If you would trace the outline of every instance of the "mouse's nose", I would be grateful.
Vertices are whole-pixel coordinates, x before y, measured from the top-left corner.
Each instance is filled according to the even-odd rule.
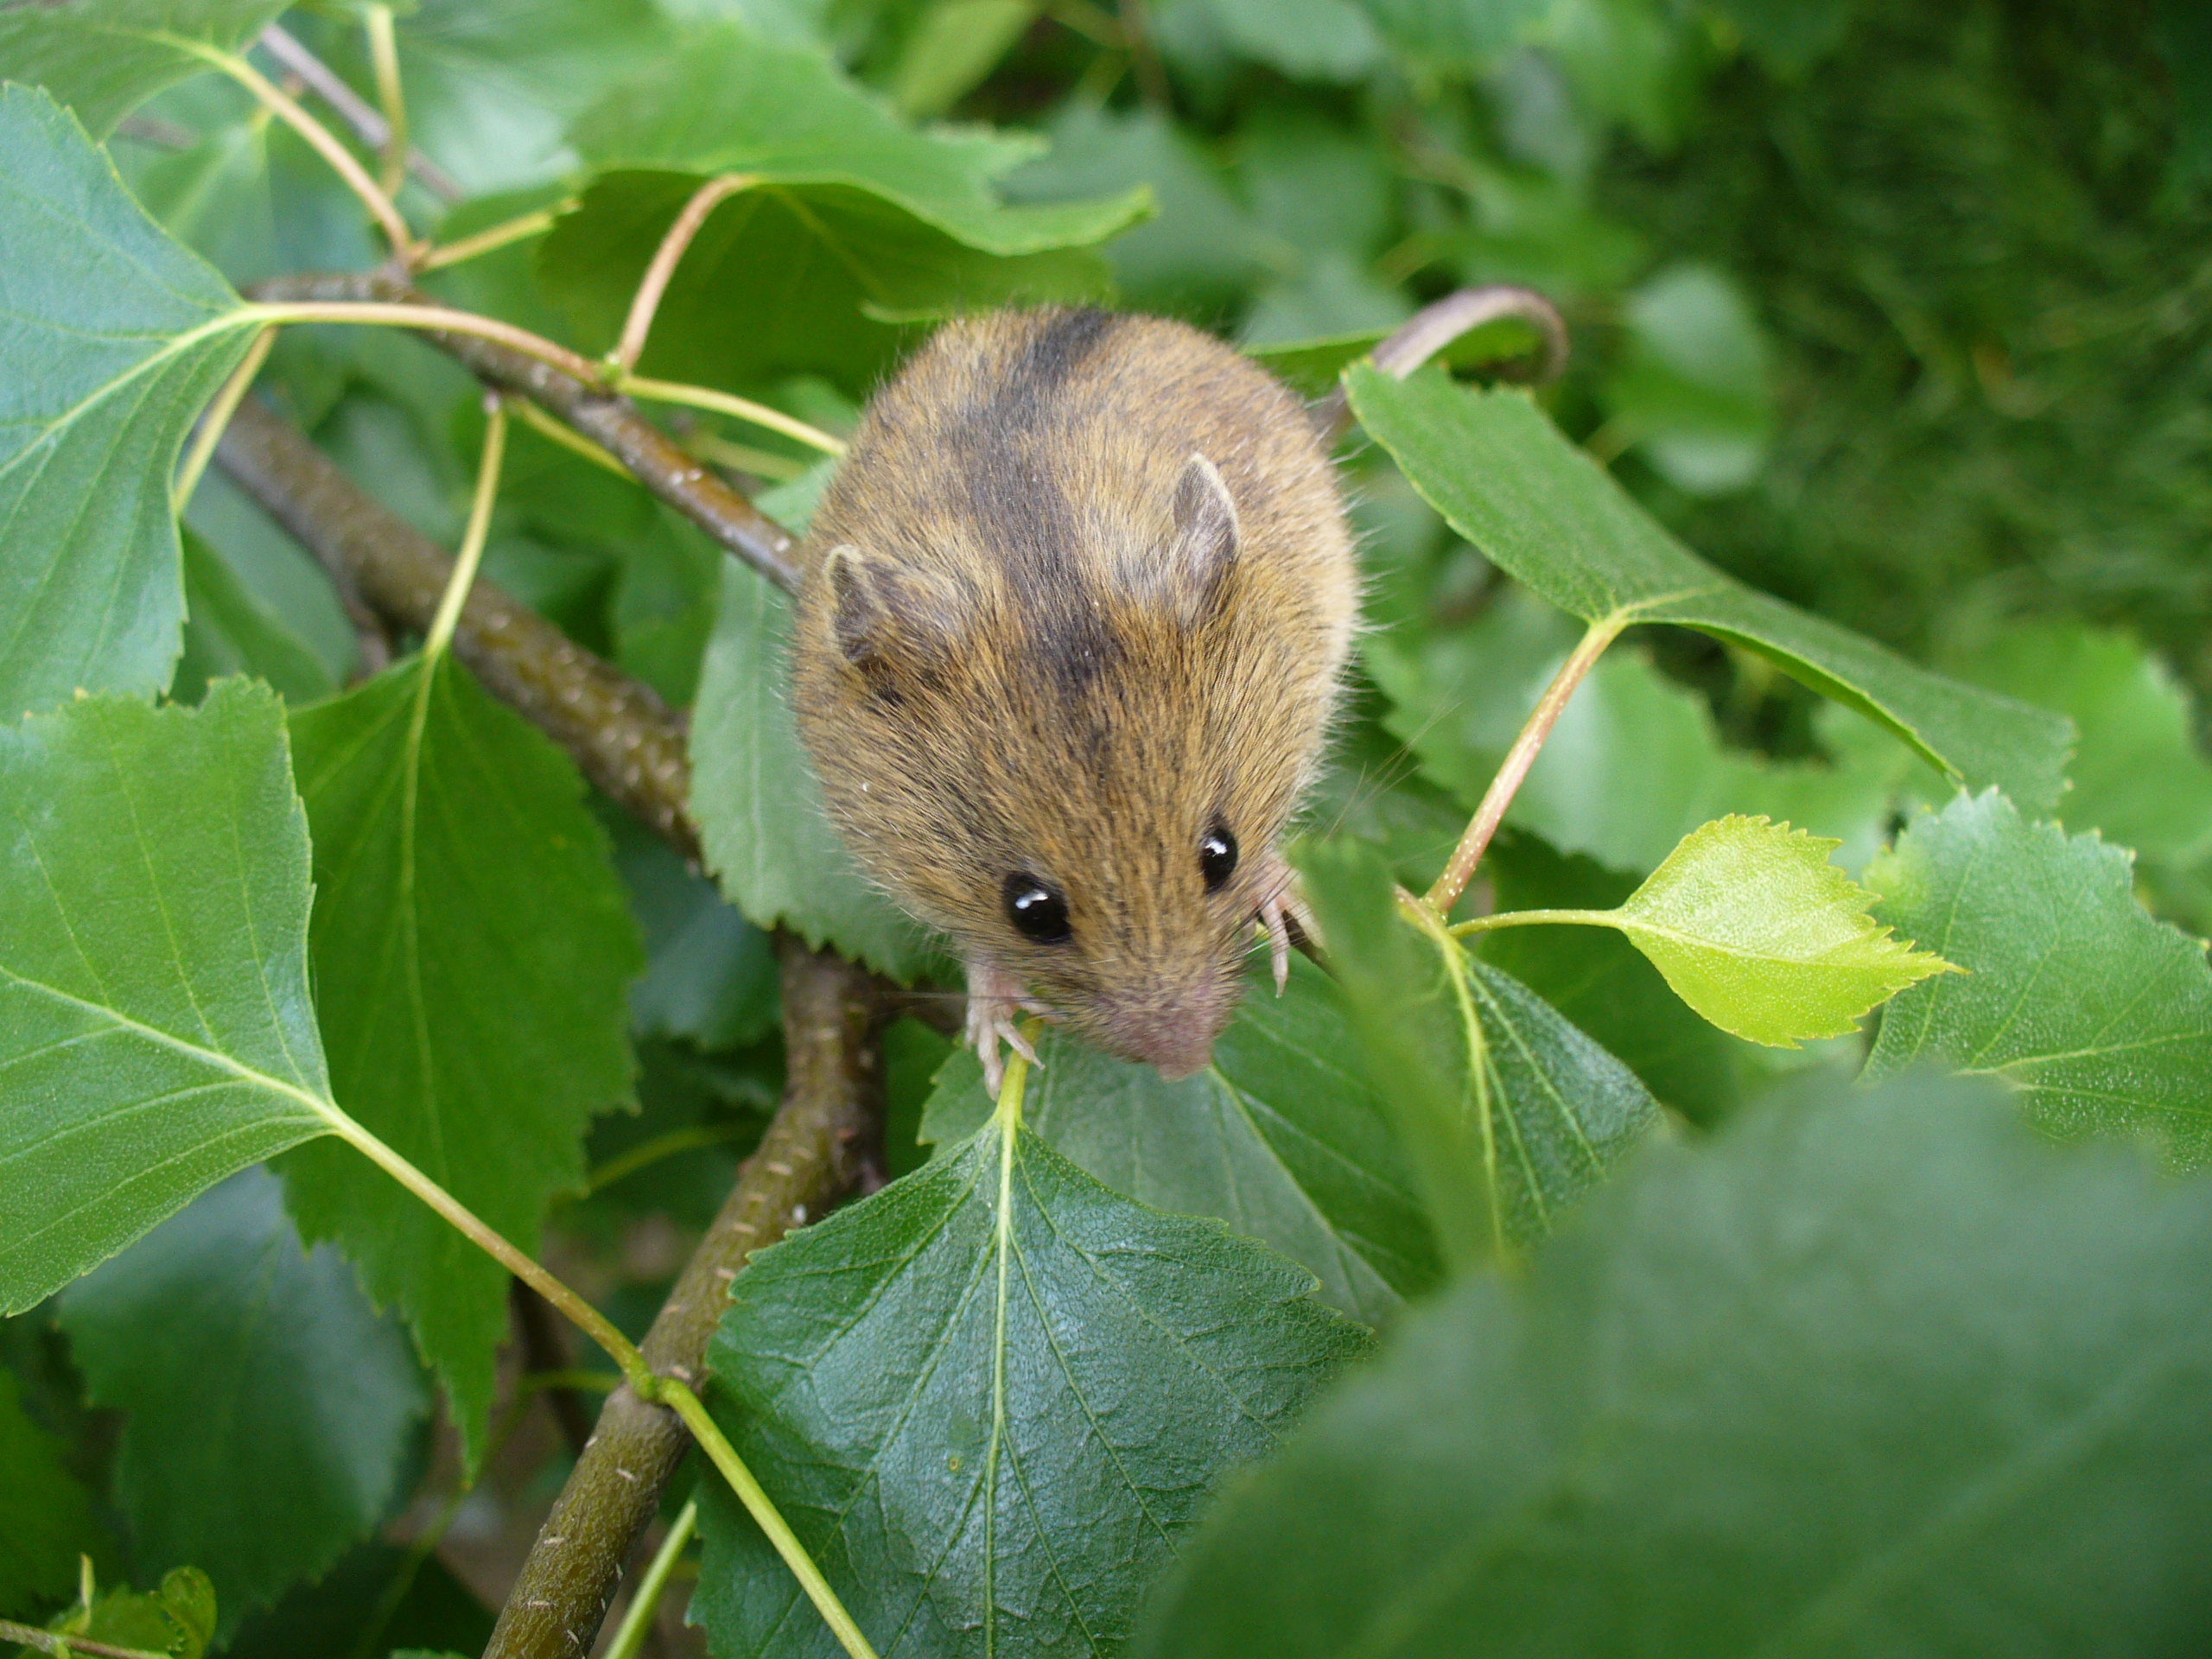
[[[1179,995],[1154,995],[1111,1004],[1103,1008],[1099,1035],[1103,1046],[1124,1058],[1155,1066],[1168,1081],[1182,1079],[1208,1066],[1214,1041],[1234,1012],[1235,988],[1210,983]]]

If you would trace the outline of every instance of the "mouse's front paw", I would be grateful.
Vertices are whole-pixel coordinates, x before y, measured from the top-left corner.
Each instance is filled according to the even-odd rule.
[[[1001,1040],[1032,1065],[1039,1065],[1035,1051],[1019,1028],[1019,1016],[1023,1011],[1043,1012],[1041,1006],[1030,997],[1022,982],[993,962],[976,957],[968,963],[968,997],[965,1035],[982,1063],[988,1091],[995,1100],[1003,1084],[1003,1064],[999,1046]]]
[[[1291,948],[1289,925],[1294,922],[1306,938],[1318,945],[1321,940],[1319,927],[1304,899],[1298,876],[1276,851],[1270,850],[1262,876],[1266,895],[1255,917],[1269,938],[1275,991],[1280,997],[1287,988]]]

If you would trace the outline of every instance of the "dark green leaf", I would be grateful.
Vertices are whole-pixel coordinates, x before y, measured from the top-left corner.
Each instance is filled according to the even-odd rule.
[[[1109,1188],[1167,1211],[1214,1217],[1297,1261],[1319,1276],[1325,1300],[1370,1325],[1382,1323],[1437,1277],[1433,1239],[1386,1113],[1366,1084],[1342,1000],[1325,976],[1300,957],[1281,1000],[1264,973],[1251,978],[1236,1020],[1216,1043],[1212,1065],[1202,1074],[1169,1084],[1154,1068],[1119,1061],[1050,1029],[1038,1051],[1046,1065],[1028,1081],[1025,1108],[1029,1129]],[[956,1056],[941,1074],[920,1129],[924,1139],[943,1145],[966,1139],[990,1116],[973,1052]]]
[[[1480,551],[1554,604],[1585,620],[1670,621],[1752,649],[1815,690],[1881,721],[1948,774],[1977,787],[1993,782],[2037,807],[2056,799],[2072,728],[2063,718],[1929,674],[1867,640],[1743,585],[1684,548],[1520,393],[1464,391],[1434,372],[1402,381],[1359,365],[1347,377],[1357,416],[1421,492]]]
[[[2089,833],[2069,839],[2057,825],[2030,823],[1996,792],[1956,798],[1941,815],[1921,814],[1867,874],[1882,919],[1967,971],[1928,981],[1886,1007],[1866,1074],[1878,1078],[1927,1061],[1956,1071],[1994,1073],[2022,1090],[2036,1119],[2058,1133],[2152,1128],[2162,1135],[2176,1163],[2194,1167],[2212,1158],[2212,978],[2203,944],[2147,915],[2133,899],[2129,855]]]
[[[1837,45],[1846,31],[1856,0],[1712,0],[1713,9],[1739,31],[1745,47],[1770,69],[1784,76],[1799,75]]]
[[[475,1655],[482,1652],[495,1628],[493,1615],[435,1554],[424,1559],[397,1545],[373,1541],[353,1549],[315,1584],[297,1586],[272,1607],[248,1617],[224,1649],[228,1659],[342,1659],[364,1649],[372,1656],[410,1649]],[[377,1622],[395,1593],[398,1598],[380,1629]],[[411,1574],[404,1588],[396,1583],[402,1574]]]
[[[10,250],[0,272],[0,719],[62,702],[78,690],[149,692],[167,685],[180,649],[184,598],[169,481],[187,428],[247,347],[251,326],[222,277],[149,220],[72,118],[37,90],[0,86],[0,245]],[[35,8],[0,13],[0,19],[43,14]]]
[[[0,1113],[0,1312],[21,1312],[121,1249],[226,1175],[334,1127],[324,1058],[308,987],[308,826],[292,782],[280,704],[266,688],[235,679],[219,682],[200,709],[92,697],[0,729],[0,1076],[10,1109]]]
[[[582,1185],[582,1139],[589,1118],[629,1097],[627,994],[641,961],[638,936],[601,829],[582,804],[583,783],[568,758],[518,715],[490,700],[464,669],[443,656],[432,669],[412,658],[342,697],[294,715],[297,772],[314,833],[317,895],[312,931],[316,988],[337,1095],[354,1117],[522,1249],[534,1251],[549,1198]],[[380,1303],[397,1300],[448,1395],[471,1460],[480,1452],[496,1349],[507,1332],[507,1272],[350,1149],[308,1147],[286,1165],[289,1199],[305,1237],[337,1239]]]
[[[1037,0],[932,0],[905,43],[891,79],[893,99],[902,115],[917,119],[942,116],[967,92],[986,78],[1038,17]]]
[[[725,902],[714,886],[664,841],[627,817],[613,823],[617,861],[645,936],[646,970],[631,988],[632,1028],[640,1037],[679,1038],[708,1050],[739,1048],[766,1036],[777,1024],[779,1010],[777,966],[769,938]]]
[[[541,249],[540,272],[586,340],[612,344],[639,277],[685,200],[709,176],[742,173],[757,183],[720,206],[697,235],[662,302],[642,372],[744,385],[798,372],[830,373],[858,390],[887,362],[903,338],[898,322],[1004,302],[1097,296],[1104,287],[1096,259],[1075,252],[1120,230],[1146,211],[1142,193],[1062,206],[1012,207],[997,199],[996,181],[1039,149],[1036,140],[968,129],[916,133],[843,76],[820,54],[724,26],[698,32],[674,59],[613,89],[576,123],[569,137],[600,175]]]
[[[188,529],[182,531],[184,588],[188,610],[181,655],[169,689],[169,696],[184,702],[198,702],[211,680],[230,674],[247,674],[264,679],[294,705],[317,701],[334,693],[337,687],[319,658],[278,615],[262,603],[204,540]]]
[[[1228,1471],[1273,1449],[1291,1417],[1366,1335],[1313,1300],[1310,1274],[1213,1223],[1161,1214],[1108,1192],[1024,1129],[995,1123],[933,1165],[760,1255],[741,1277],[709,1353],[712,1405],[721,1425],[886,1659],[914,1654],[1114,1653],[1128,1637],[1140,1597],[1173,1556],[1204,1503]],[[836,1654],[835,1641],[727,1491],[702,1489],[702,1572],[692,1609],[718,1655]]]
[[[2198,1542],[2212,1527],[2212,1437],[2202,1404],[2212,1375],[2212,1187],[2159,1182],[2140,1158],[2120,1149],[2064,1153],[2039,1144],[1974,1084],[1925,1080],[1746,1113],[1715,1142],[1654,1145],[1516,1280],[1480,1277],[1401,1327],[1386,1357],[1319,1410],[1284,1456],[1222,1503],[1157,1607],[1142,1652],[1152,1656],[1687,1655],[2145,1656],[2191,1649],[2212,1614]]]
[[[15,1375],[0,1366],[0,1491],[8,1496],[0,1504],[0,1617],[15,1617],[69,1598],[76,1586],[79,1554],[99,1547],[89,1492],[63,1464],[60,1447],[23,1412]]]
[[[211,67],[181,41],[233,52],[249,42],[284,10],[289,0],[39,0],[0,10],[0,79],[43,87],[60,103],[73,109],[94,136],[105,138],[123,118],[157,92]]]
[[[272,1176],[244,1171],[63,1294],[60,1319],[93,1403],[126,1413],[116,1457],[114,1496],[129,1524],[141,1572],[192,1562],[222,1586],[225,1628],[294,1581],[319,1575],[388,1514],[429,1399],[403,1332],[365,1305],[352,1268],[328,1245],[303,1253]]]
[[[1490,67],[1535,33],[1546,13],[1542,0],[1360,0],[1360,3],[1390,43],[1422,67],[1435,71],[1462,71]]]
[[[709,862],[733,904],[760,927],[786,926],[815,945],[830,944],[904,981],[911,981],[931,959],[923,932],[861,878],[827,819],[818,785],[799,741],[785,691],[789,601],[756,573],[725,556],[719,614],[703,665],[691,741],[694,771],[691,806]]]

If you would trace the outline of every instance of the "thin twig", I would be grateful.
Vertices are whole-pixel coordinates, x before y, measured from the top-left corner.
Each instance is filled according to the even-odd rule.
[[[110,1644],[79,1636],[64,1635],[0,1618],[0,1638],[52,1655],[92,1655],[97,1659],[174,1659],[172,1655]]]
[[[381,151],[390,140],[389,124],[338,75],[279,25],[270,23],[258,38],[258,43],[317,94],[345,120],[365,146]],[[441,200],[450,205],[463,200],[467,192],[419,149],[410,148],[407,154],[408,172]]]
[[[635,293],[617,345],[607,359],[626,373],[634,369],[644,348],[660,302],[683,256],[713,210],[724,200],[750,187],[756,180],[748,174],[730,174],[710,180],[692,194],[663,238]]]

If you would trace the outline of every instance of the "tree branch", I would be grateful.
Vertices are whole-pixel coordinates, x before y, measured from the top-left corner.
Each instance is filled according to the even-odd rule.
[[[641,416],[632,404],[512,348],[477,337],[425,329],[423,337],[453,356],[481,378],[526,396],[613,454],[651,492],[683,514],[711,537],[787,591],[796,591],[801,577],[796,538]],[[436,305],[437,302],[388,273],[365,272],[283,277],[257,286],[252,297],[272,302],[348,301]]]
[[[699,855],[696,834],[687,817],[688,755],[678,722],[654,693],[587,651],[487,580],[473,584],[454,638],[454,652],[490,690],[562,744],[591,780],[692,859]],[[342,588],[357,592],[379,613],[417,633],[427,633],[453,568],[447,553],[362,491],[293,425],[251,397],[238,407],[216,452],[218,464],[330,570]]]
[[[874,984],[863,969],[782,935],[778,940],[789,1079],[783,1105],[641,1345],[652,1370],[699,1386],[706,1350],[748,1253],[774,1242],[849,1187],[858,1167],[880,1076],[870,1032]],[[658,1510],[663,1491],[692,1441],[675,1414],[642,1401],[626,1385],[610,1395],[592,1436],[525,1560],[486,1653],[486,1659],[575,1659],[590,1649],[631,1550]]]

